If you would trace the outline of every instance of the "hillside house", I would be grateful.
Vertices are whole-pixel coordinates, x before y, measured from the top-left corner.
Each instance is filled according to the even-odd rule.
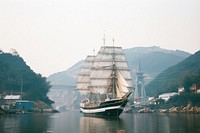
[[[196,94],[200,94],[200,86],[196,84],[193,84],[190,88],[190,92]]]
[[[185,88],[183,87],[179,87],[178,90],[179,95],[184,93],[185,92]]]

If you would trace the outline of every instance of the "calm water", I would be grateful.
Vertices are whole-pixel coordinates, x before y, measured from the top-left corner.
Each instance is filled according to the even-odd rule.
[[[200,133],[200,114],[159,114],[153,113],[149,114],[131,113],[125,113],[121,115],[119,119],[104,118],[100,118],[84,117],[81,113],[77,112],[65,112],[67,113],[45,114],[24,114],[12,115],[0,116],[0,133],[80,133],[138,133]]]

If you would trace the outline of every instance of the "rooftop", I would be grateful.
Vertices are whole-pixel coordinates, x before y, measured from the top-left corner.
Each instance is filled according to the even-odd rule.
[[[6,95],[4,99],[7,100],[18,100],[22,97],[19,95],[7,95],[7,97]]]

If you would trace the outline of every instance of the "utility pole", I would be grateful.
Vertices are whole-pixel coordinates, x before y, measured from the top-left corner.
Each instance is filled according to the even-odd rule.
[[[22,97],[23,85],[23,76],[22,74],[21,81],[21,99],[22,101]]]

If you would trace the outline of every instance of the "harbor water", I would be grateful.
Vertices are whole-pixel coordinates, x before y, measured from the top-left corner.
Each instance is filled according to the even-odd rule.
[[[159,113],[122,113],[120,118],[104,118],[84,117],[83,114],[77,111],[70,111],[63,113],[42,113],[24,114],[20,114],[0,115],[0,133],[200,133],[200,114],[170,113],[171,114]]]

